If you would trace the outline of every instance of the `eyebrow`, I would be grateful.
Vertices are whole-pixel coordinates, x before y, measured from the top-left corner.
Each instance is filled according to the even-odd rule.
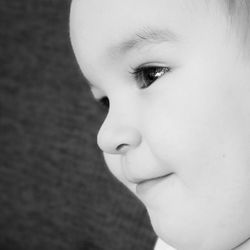
[[[177,42],[179,39],[177,35],[170,30],[168,29],[153,29],[149,27],[147,27],[141,30],[140,30],[133,35],[128,39],[123,41],[116,45],[111,46],[108,50],[108,53],[109,57],[117,57],[125,54],[132,50],[137,49],[143,48],[145,46],[153,44],[157,44],[165,42],[174,43],[172,42]]]

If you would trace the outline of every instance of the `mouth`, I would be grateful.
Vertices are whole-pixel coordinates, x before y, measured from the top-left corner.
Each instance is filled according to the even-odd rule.
[[[140,196],[144,195],[150,191],[154,187],[162,182],[163,182],[170,178],[174,173],[169,173],[169,174],[162,176],[150,179],[144,180],[138,183],[137,182],[136,189],[136,193]]]

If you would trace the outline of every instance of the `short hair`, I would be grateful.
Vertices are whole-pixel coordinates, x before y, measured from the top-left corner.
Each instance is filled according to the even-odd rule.
[[[250,0],[225,0],[220,2],[224,3],[223,4],[226,11],[227,17],[231,26],[235,29],[235,33],[236,35],[240,40],[242,44],[242,45],[248,50],[244,52],[250,55],[249,49],[250,51]],[[216,0],[219,1],[221,0]]]

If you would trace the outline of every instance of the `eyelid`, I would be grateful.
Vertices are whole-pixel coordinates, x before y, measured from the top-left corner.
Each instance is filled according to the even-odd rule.
[[[135,67],[130,66],[130,67],[132,70],[132,72],[131,73],[135,71],[136,70],[143,69],[147,68],[156,67],[162,68],[167,67],[166,64],[161,63],[159,62],[160,63],[152,62],[148,62],[150,63],[145,63]]]
[[[134,77],[139,73],[143,71],[144,70],[152,68],[166,68],[168,72],[172,71],[172,67],[164,65],[161,63],[145,63],[147,64],[143,64],[137,67],[134,67],[130,66],[131,70],[131,71],[128,72]]]

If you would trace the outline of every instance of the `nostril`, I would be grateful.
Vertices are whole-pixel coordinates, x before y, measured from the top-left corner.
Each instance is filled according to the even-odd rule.
[[[125,148],[129,146],[129,144],[122,143],[124,144],[121,144],[116,147],[116,151],[121,151]]]
[[[110,123],[110,119],[108,120],[106,119],[99,131],[97,137],[97,143],[100,149],[104,152],[110,154],[126,154],[130,149],[135,148],[141,143],[141,134],[133,127],[124,126],[119,124]]]

